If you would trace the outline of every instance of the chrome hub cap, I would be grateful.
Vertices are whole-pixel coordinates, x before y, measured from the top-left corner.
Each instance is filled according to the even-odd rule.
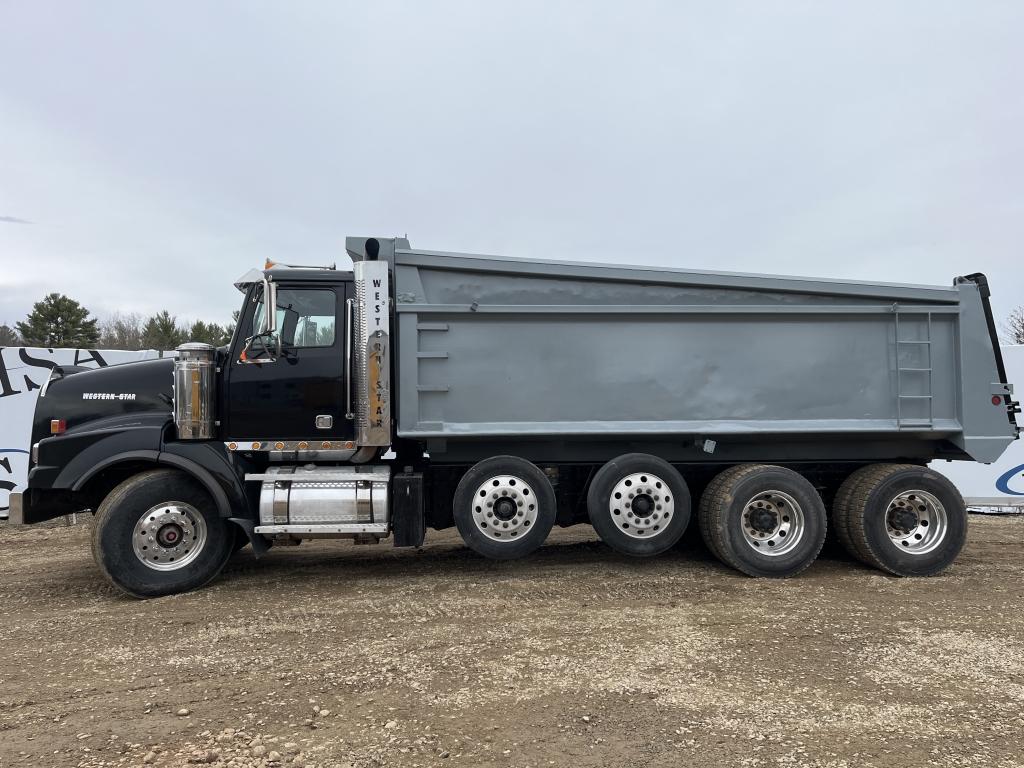
[[[886,513],[886,531],[890,539],[899,549],[914,554],[922,554],[932,551],[942,542],[948,529],[948,519],[945,508],[933,494],[919,490],[908,490],[895,497],[888,505]]]
[[[133,550],[138,559],[149,568],[160,571],[170,571],[184,567],[193,561],[201,552],[207,541],[207,527],[204,519],[197,509],[184,502],[168,502],[155,506],[144,513],[136,524],[133,531]]]
[[[492,540],[506,542],[522,537],[535,525],[537,518],[537,499],[531,486],[523,479],[515,476],[503,475],[490,478],[480,485],[475,493],[473,503],[473,520],[479,531]]]
[[[802,509],[793,497],[786,493],[775,490],[769,490],[761,493],[749,500],[744,507],[742,515],[742,528],[744,539],[751,548],[762,554],[769,556],[783,555],[791,551],[798,545],[804,534],[805,528],[805,518]]]
[[[643,539],[653,537],[664,529],[675,512],[673,495],[663,479],[651,473],[633,473],[622,478],[613,488],[609,498],[609,510],[612,520],[619,530],[631,537]]]

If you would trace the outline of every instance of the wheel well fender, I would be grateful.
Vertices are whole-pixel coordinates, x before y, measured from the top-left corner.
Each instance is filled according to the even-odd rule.
[[[156,464],[160,452],[153,450],[138,450],[125,452],[111,456],[95,465],[84,473],[72,484],[71,489],[76,492],[81,491],[102,472],[117,465],[128,464],[134,465],[139,463],[148,464]]]
[[[240,457],[228,454],[223,444],[209,441],[199,441],[192,443],[176,441],[164,443],[158,459],[160,464],[178,468],[191,475],[208,490],[215,502],[221,516],[227,518],[256,518],[256,499],[247,494],[243,478],[245,471],[250,471]]]
[[[132,475],[158,466],[158,450],[137,450],[118,453],[98,462],[79,476],[72,484],[70,490],[79,495],[86,506],[96,509],[101,501],[118,485]]]
[[[217,508],[219,515],[224,518],[246,516],[248,506],[243,495],[233,500],[209,471],[194,461],[178,455],[155,451],[133,451],[115,455],[97,464],[75,482],[71,490],[80,493],[89,500],[93,509],[115,487],[132,475],[145,470],[163,467],[175,468],[192,477],[209,493]]]
[[[238,510],[233,508],[223,488],[213,477],[211,473],[195,462],[187,458],[173,454],[161,452],[159,456],[159,464],[168,465],[183,471],[199,482],[210,494],[216,505],[220,516],[225,518],[235,516]]]

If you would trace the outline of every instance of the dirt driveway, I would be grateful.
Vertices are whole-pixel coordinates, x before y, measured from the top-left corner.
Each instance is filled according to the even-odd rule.
[[[452,532],[432,533],[421,552],[326,541],[273,551],[259,563],[243,552],[214,585],[196,593],[141,602],[122,597],[103,582],[89,557],[86,526],[0,530],[0,766],[190,765],[345,766],[1020,766],[1024,764],[1024,518],[973,518],[969,545],[953,569],[942,577],[901,581],[827,554],[800,578],[787,581],[754,580],[735,574],[692,547],[653,560],[633,561],[612,554],[584,526],[555,533],[547,546],[525,562],[489,563],[468,552]]]

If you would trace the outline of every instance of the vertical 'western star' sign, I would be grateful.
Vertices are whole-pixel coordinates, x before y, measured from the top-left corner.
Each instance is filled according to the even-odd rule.
[[[359,382],[358,444],[366,446],[389,446],[391,441],[389,332],[390,328],[388,266],[386,262],[363,262],[353,264],[360,310],[360,336],[358,343],[365,357],[358,367]]]

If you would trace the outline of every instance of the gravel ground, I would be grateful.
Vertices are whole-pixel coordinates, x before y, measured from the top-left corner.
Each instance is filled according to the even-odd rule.
[[[801,577],[787,581],[752,580],[726,569],[693,545],[654,560],[627,560],[608,551],[585,526],[554,533],[548,545],[526,561],[489,563],[467,551],[453,532],[431,533],[422,551],[324,542],[274,550],[260,562],[241,552],[218,581],[200,592],[142,602],[123,597],[102,581],[89,556],[87,525],[0,530],[0,766],[226,765],[243,766],[729,766],[1024,766],[1024,518],[973,518],[969,544],[954,567],[941,577],[900,581],[828,553]]]

